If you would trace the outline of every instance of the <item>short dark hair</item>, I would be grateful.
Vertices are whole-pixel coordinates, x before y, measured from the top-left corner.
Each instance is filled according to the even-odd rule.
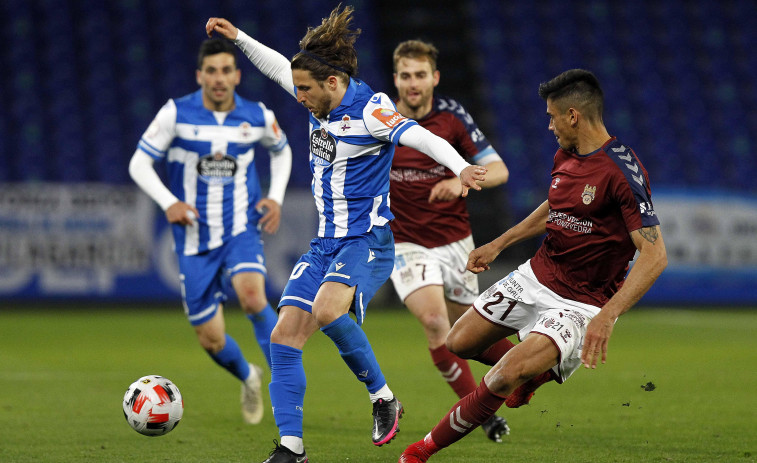
[[[236,68],[237,66],[236,46],[231,42],[227,40],[216,38],[212,38],[203,41],[200,47],[198,55],[197,67],[198,71],[202,69],[203,61],[205,57],[222,53],[230,53],[234,58],[234,64]]]
[[[437,69],[438,49],[431,43],[420,40],[408,40],[398,44],[393,53],[393,60],[394,72],[397,72],[397,64],[401,58],[419,59],[420,60],[425,59],[429,61],[432,71],[436,71]]]
[[[291,69],[309,70],[315,80],[321,82],[326,80],[330,75],[335,75],[345,82],[349,82],[349,77],[357,75],[357,54],[354,44],[361,32],[360,29],[350,29],[354,7],[348,6],[341,10],[341,4],[332,10],[328,18],[324,18],[318,27],[309,27],[307,33],[299,43],[301,51],[294,56],[291,63]]]
[[[574,107],[583,113],[587,118],[601,121],[603,112],[603,92],[599,82],[595,75],[589,71],[581,69],[571,69],[560,74],[547,82],[541,83],[538,89],[539,96],[546,101],[551,99],[560,109],[565,110],[569,107]]]

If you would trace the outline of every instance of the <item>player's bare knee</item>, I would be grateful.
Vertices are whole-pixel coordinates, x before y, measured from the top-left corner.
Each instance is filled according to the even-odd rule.
[[[445,337],[450,329],[449,322],[445,314],[443,317],[438,314],[425,314],[418,318],[424,328],[431,336],[438,337]]]
[[[277,344],[285,344],[285,342],[283,342],[287,339],[278,331],[277,332],[275,327],[271,333],[271,342]]]
[[[508,395],[514,391],[519,385],[525,382],[518,370],[511,365],[504,362],[499,362],[492,367],[485,377],[485,381],[489,389],[496,394],[504,396]]]
[[[316,323],[319,328],[323,328],[324,326],[328,325],[333,322],[347,312],[347,310],[343,311],[333,306],[327,306],[323,305],[315,308],[315,305],[312,310],[312,314]]]
[[[225,346],[225,336],[218,337],[218,336],[199,334],[198,332],[198,339],[201,346],[206,351],[211,354],[215,354],[221,351]]]
[[[330,312],[326,311],[320,311],[314,314],[315,320],[319,328],[323,328],[324,326],[328,325],[333,322],[336,318]]]
[[[517,359],[505,357],[492,367],[486,376],[486,383],[492,392],[501,395],[508,395],[513,392],[516,388],[523,384],[535,376],[531,368],[525,363]]]
[[[271,332],[270,337],[270,341],[273,343],[280,344],[284,344],[286,339],[286,338],[282,332],[282,330],[278,328],[278,323]]]
[[[268,303],[264,293],[254,290],[247,290],[238,294],[240,305],[244,312],[251,315],[261,312],[265,308]]]
[[[284,345],[300,349],[302,349],[307,341],[308,337],[303,333],[289,329],[280,328],[278,323],[272,331],[270,338],[271,343]]]
[[[448,350],[459,357],[464,359],[468,359],[474,357],[480,353],[474,344],[469,343],[465,337],[457,335],[455,332],[452,331],[447,335],[446,344]]]

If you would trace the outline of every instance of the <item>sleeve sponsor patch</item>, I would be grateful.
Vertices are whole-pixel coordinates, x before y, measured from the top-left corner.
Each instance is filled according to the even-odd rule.
[[[385,108],[377,108],[372,111],[371,115],[377,119],[386,126],[390,128],[393,128],[406,119],[403,115],[394,110]]]
[[[272,128],[274,133],[277,140],[281,140],[282,136],[282,132],[276,119],[274,118],[272,125]]]

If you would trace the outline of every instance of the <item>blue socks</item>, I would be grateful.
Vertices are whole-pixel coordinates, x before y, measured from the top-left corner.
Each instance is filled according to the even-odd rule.
[[[225,338],[225,345],[222,350],[215,354],[209,354],[214,361],[242,381],[246,380],[250,373],[250,369],[249,364],[243,355],[236,341],[226,333]]]
[[[249,364],[242,353],[238,343],[229,335],[225,333],[225,345],[223,349],[215,354],[209,354],[214,361],[239,379],[243,381],[247,379],[250,373],[250,369]],[[260,313],[252,315],[247,315],[248,319],[252,322],[256,338],[259,345],[264,354],[269,367],[271,366],[270,339],[271,332],[277,321],[277,315],[268,303]]]
[[[272,360],[272,377],[269,386],[269,392],[275,420],[280,436],[294,436],[302,438],[303,434],[302,426],[303,422],[303,406],[306,387],[306,379],[304,367],[302,361],[302,350],[276,343],[271,343],[270,348]]]
[[[302,358],[302,350],[276,343],[270,343],[270,352],[272,363],[272,374],[269,391],[274,417],[280,436],[291,436],[303,438],[303,407],[306,388],[306,378]],[[375,393],[387,385],[364,331],[346,314],[321,329],[337,346],[341,356],[359,380],[365,383],[370,393]]]
[[[340,355],[359,381],[365,383],[369,392],[374,393],[386,385],[386,381],[381,371],[371,346],[363,330],[350,318],[348,314],[344,314],[331,323],[321,328],[322,332],[330,338],[338,348]]]
[[[254,314],[248,314],[247,318],[252,322],[255,336],[258,343],[263,352],[270,369],[272,365],[270,349],[270,339],[271,333],[277,322],[277,314],[268,303],[265,308],[260,313]]]

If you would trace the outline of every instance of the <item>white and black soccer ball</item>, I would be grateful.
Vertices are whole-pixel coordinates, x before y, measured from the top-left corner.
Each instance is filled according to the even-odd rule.
[[[183,400],[180,392],[176,385],[166,378],[156,375],[148,375],[140,378],[130,385],[123,398],[123,410],[126,421],[138,433],[149,436],[158,436],[165,435],[176,427],[183,415]]]

